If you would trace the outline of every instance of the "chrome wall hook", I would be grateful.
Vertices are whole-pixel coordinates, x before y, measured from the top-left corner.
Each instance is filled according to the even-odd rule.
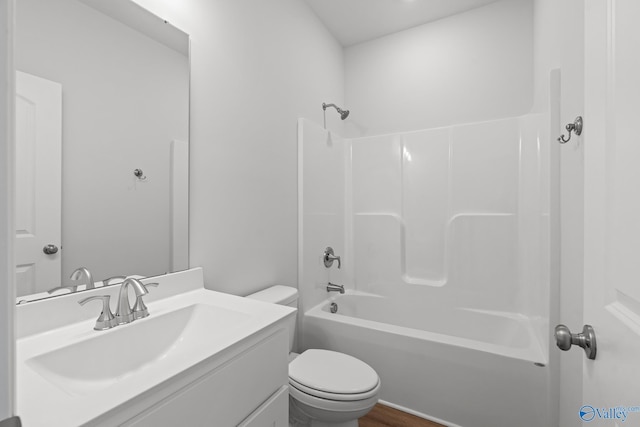
[[[142,170],[138,168],[139,169],[135,169],[133,173],[139,180],[146,180],[147,178],[144,174]]]
[[[565,139],[564,134],[557,139],[559,143],[564,144],[568,142],[571,138],[571,133],[574,132],[577,136],[581,135],[583,127],[583,120],[581,116],[578,116],[573,123],[566,124],[566,129],[568,132],[568,138]]]

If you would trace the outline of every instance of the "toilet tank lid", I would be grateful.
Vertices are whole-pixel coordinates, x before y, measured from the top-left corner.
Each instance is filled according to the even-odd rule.
[[[298,292],[296,288],[280,285],[275,285],[258,292],[248,295],[247,298],[249,298],[277,304],[286,305],[294,301],[298,298]]]

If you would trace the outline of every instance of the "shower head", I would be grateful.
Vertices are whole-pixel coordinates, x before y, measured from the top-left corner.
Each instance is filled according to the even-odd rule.
[[[341,119],[344,120],[349,116],[349,110],[343,110],[335,105],[336,104],[329,104],[323,103],[322,106],[325,112],[327,107],[331,107],[335,108],[340,115]]]

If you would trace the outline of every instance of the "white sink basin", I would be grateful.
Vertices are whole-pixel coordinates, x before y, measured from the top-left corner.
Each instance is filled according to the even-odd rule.
[[[204,337],[214,340],[228,333],[230,325],[237,325],[249,319],[249,315],[241,312],[203,304],[195,304],[158,316],[153,316],[102,332],[97,332],[88,338],[26,360],[26,364],[50,382],[72,395],[76,396],[99,391],[149,366],[172,363],[185,354],[192,353],[200,346]]]

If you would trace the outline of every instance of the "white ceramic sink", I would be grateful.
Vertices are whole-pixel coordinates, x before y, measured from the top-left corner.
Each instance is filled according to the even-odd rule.
[[[26,364],[52,383],[72,395],[83,395],[101,390],[137,372],[153,365],[173,363],[185,354],[192,353],[200,346],[204,337],[215,339],[227,333],[230,325],[236,325],[250,318],[248,314],[219,307],[202,304],[195,304],[158,316],[153,316],[114,328],[108,331],[97,332],[88,338],[26,360]]]

